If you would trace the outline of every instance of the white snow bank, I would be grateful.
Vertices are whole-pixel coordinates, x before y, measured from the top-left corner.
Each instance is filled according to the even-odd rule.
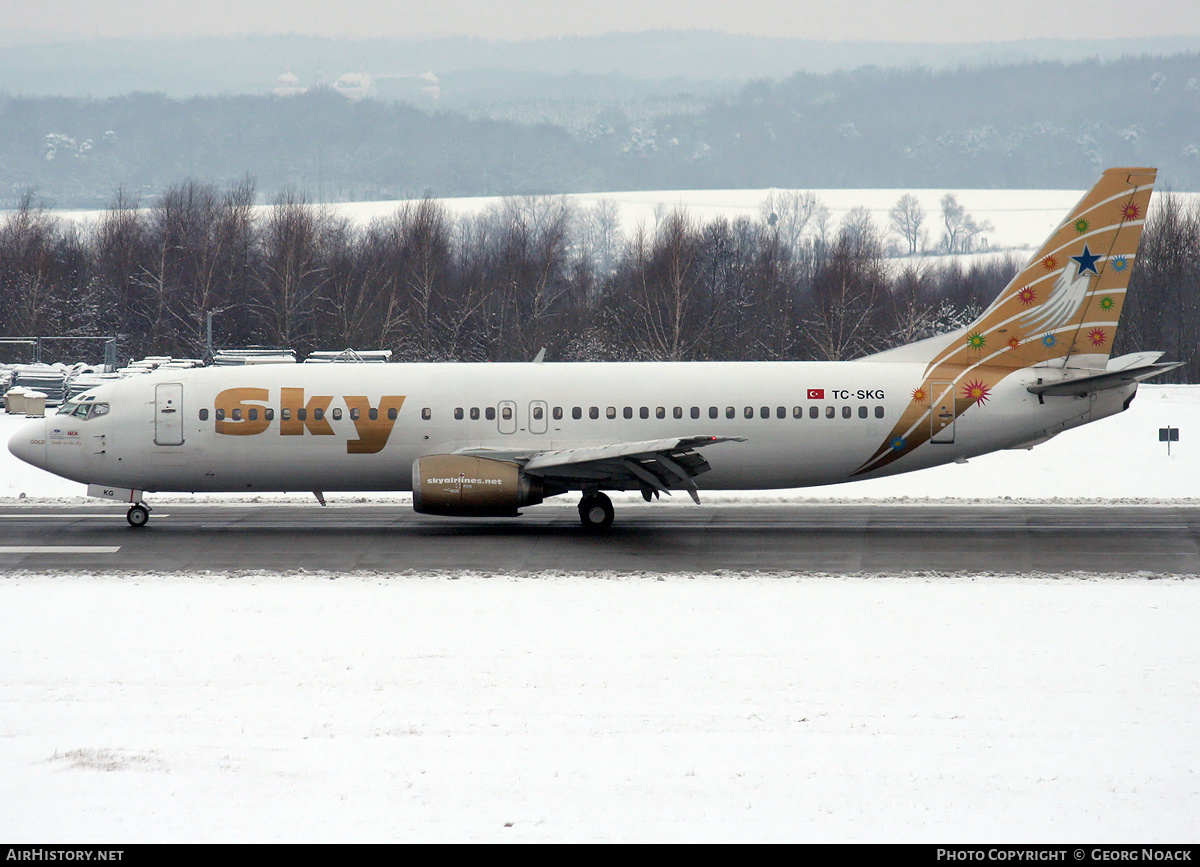
[[[333,575],[69,576],[11,575],[0,583],[0,835],[10,843],[98,841],[651,841],[1178,842],[1194,838],[1200,762],[1200,581],[943,577],[552,576],[468,575],[339,578]]]

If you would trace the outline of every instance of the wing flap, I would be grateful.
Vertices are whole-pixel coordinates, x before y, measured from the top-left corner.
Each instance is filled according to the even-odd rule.
[[[670,493],[671,488],[684,487],[695,502],[699,502],[698,491],[693,478],[710,470],[710,464],[695,450],[721,442],[745,442],[745,437],[695,436],[615,443],[544,451],[499,449],[484,447],[461,449],[457,453],[517,462],[526,473],[568,485],[623,490],[632,488],[642,490],[644,496]]]

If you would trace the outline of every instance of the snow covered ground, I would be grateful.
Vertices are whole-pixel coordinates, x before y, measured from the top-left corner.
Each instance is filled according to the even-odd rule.
[[[1196,842],[1200,795],[1200,583],[1190,576],[477,574],[390,575],[254,574],[7,574],[0,583],[0,839],[17,842],[268,841],[633,841]],[[1200,479],[1200,387],[1143,386],[1128,413],[1067,433],[1040,447],[906,476],[821,490],[722,495],[735,500],[826,497],[1127,498],[1161,501],[1195,497]],[[21,464],[0,453],[0,497],[73,498],[83,489]],[[1169,424],[1182,431],[1169,459],[1156,429]],[[1094,454],[1108,455],[1106,479],[1087,475]],[[0,436],[6,441],[15,420],[0,416]],[[697,508],[679,497],[665,508]]]
[[[16,576],[0,582],[0,837],[10,842],[275,841],[646,841],[1195,842],[1200,801],[1200,583],[1180,580],[985,577],[547,576],[54,576]]]
[[[1052,231],[1081,196],[1082,190],[860,189],[824,189],[811,191],[830,211],[833,228],[853,208],[867,208],[880,229],[886,230],[889,212],[906,192],[915,195],[926,212],[931,245],[938,243],[941,220],[941,197],[950,192],[977,222],[990,221],[996,228],[986,235],[990,248],[1024,248],[1039,242]],[[658,216],[680,208],[695,219],[706,221],[719,217],[761,219],[761,205],[776,190],[766,189],[739,190],[638,191],[574,194],[563,197],[586,209],[605,199],[618,204],[622,231],[629,235],[641,225],[652,231]],[[327,208],[361,226],[375,219],[391,217],[404,201],[369,201],[330,204]],[[500,197],[465,197],[440,200],[453,216],[470,216],[502,202]],[[94,223],[104,212],[100,210],[56,210],[59,217],[83,223]],[[260,214],[265,215],[270,205],[257,207]]]

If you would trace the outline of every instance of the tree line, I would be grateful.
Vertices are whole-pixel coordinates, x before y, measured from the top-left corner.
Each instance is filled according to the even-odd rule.
[[[885,254],[903,235],[894,210],[889,227],[879,227],[865,209],[853,209],[838,225],[811,192],[772,193],[756,217],[698,219],[683,211],[658,211],[653,222],[624,233],[613,201],[582,207],[563,197],[513,197],[475,214],[457,217],[432,198],[405,203],[394,214],[362,226],[289,192],[257,210],[255,184],[247,179],[224,188],[192,181],[167,188],[153,207],[140,208],[120,195],[94,224],[61,219],[27,194],[0,224],[0,333],[10,336],[119,334],[124,355],[204,356],[207,314],[214,313],[216,347],[261,345],[292,348],[302,355],[317,349],[390,349],[400,361],[521,361],[546,348],[548,360],[843,360],[963,326],[991,301],[1023,263],[1014,256],[924,258]],[[1198,381],[1200,211],[1164,195],[1149,218],[1117,348],[1167,350],[1168,357],[1186,362],[1176,381]],[[944,201],[942,249],[963,249],[974,220]]]

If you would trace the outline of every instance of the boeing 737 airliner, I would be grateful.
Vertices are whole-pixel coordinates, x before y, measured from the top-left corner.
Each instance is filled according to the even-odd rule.
[[[54,416],[24,424],[8,443],[16,457],[88,486],[88,495],[131,502],[127,520],[136,528],[148,523],[144,492],[217,492],[312,491],[321,502],[326,491],[411,491],[417,512],[457,516],[512,516],[546,498],[578,490],[580,519],[587,530],[606,530],[614,519],[608,491],[639,490],[647,501],[674,489],[687,491],[697,503],[702,490],[788,488],[830,484],[922,469],[1002,449],[1031,447],[1069,429],[1125,410],[1140,382],[1176,365],[1157,363],[1160,352],[1109,358],[1157,170],[1150,168],[1108,169],[995,301],[965,329],[849,362],[393,364],[272,365],[167,371],[97,387],[65,403]]]

